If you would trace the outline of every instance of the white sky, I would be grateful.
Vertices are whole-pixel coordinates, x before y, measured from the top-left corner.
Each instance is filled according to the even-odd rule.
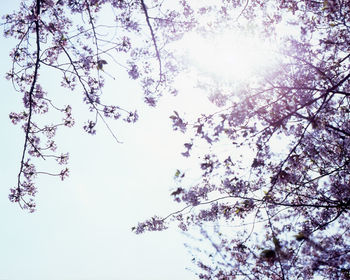
[[[11,124],[7,114],[22,108],[21,98],[12,88],[12,84],[3,78],[10,67],[9,51],[13,45],[10,40],[2,40],[0,51],[3,57],[0,67],[0,84],[2,98],[0,104],[0,124],[3,131],[0,148],[0,168],[2,177],[0,192],[0,280],[97,280],[124,279],[122,280],[195,279],[194,274],[184,269],[191,264],[191,257],[182,244],[188,240],[174,226],[167,231],[136,235],[131,232],[131,227],[155,214],[162,216],[179,209],[177,204],[173,203],[169,195],[174,184],[173,177],[177,168],[184,170],[193,168],[193,162],[185,161],[180,153],[184,151],[183,144],[185,140],[181,134],[172,132],[169,116],[173,110],[184,111],[194,114],[211,107],[206,99],[188,83],[191,78],[181,80],[182,90],[179,97],[164,97],[156,108],[149,108],[143,104],[141,91],[134,82],[129,81],[126,74],[118,76],[115,82],[107,78],[107,84],[103,91],[111,97],[115,93],[116,105],[130,104],[129,108],[139,108],[140,120],[134,125],[128,126],[115,122],[109,122],[114,132],[124,144],[116,143],[101,122],[96,136],[90,136],[82,131],[84,110],[79,109],[82,105],[80,92],[68,93],[56,86],[50,88],[49,95],[59,95],[60,103],[73,105],[73,113],[76,118],[76,124],[73,129],[59,128],[57,136],[57,144],[63,152],[70,151],[70,177],[62,183],[58,178],[40,176],[37,181],[38,190],[37,199],[38,210],[33,214],[28,214],[8,200],[9,188],[15,185],[23,146],[24,136],[20,128]],[[7,1],[6,6],[2,6],[2,14],[9,12],[16,8],[17,1],[11,4]],[[203,52],[204,58],[209,55]],[[109,65],[105,65],[107,73]],[[214,69],[217,74],[220,69]]]
[[[0,218],[1,222],[0,239],[0,279],[18,280],[29,279],[145,279],[193,279],[192,273],[184,271],[191,258],[183,246],[182,236],[175,231],[148,234],[137,236],[130,231],[131,227],[156,213],[165,215],[176,206],[170,204],[169,191],[173,184],[172,178],[180,161],[180,146],[172,147],[169,136],[171,132],[169,119],[154,110],[121,137],[126,144],[117,144],[102,126],[95,137],[91,137],[82,131],[81,126],[58,132],[58,143],[63,151],[69,150],[71,157],[70,163],[71,175],[66,181],[62,182],[57,178],[41,177],[36,181],[40,191],[37,196],[38,211],[33,214],[26,214],[17,205],[9,203],[8,196],[9,188],[15,184],[23,142],[23,135],[19,128],[12,125],[8,118],[8,112],[18,109],[19,101],[9,82],[1,79],[0,84],[3,97],[0,106],[0,124],[2,129],[0,170],[2,175],[0,194]],[[6,61],[8,50],[1,44],[1,51]],[[3,77],[7,64],[0,68]]]
[[[1,157],[0,168],[2,177],[0,192],[0,280],[7,280],[74,280],[97,280],[121,279],[125,280],[166,279],[195,279],[194,275],[185,269],[191,262],[191,257],[183,246],[186,238],[174,227],[166,232],[137,235],[131,232],[131,227],[155,214],[165,215],[178,208],[169,197],[175,172],[183,160],[180,154],[183,150],[181,135],[174,136],[169,117],[172,107],[168,105],[171,99],[162,101],[163,105],[155,109],[141,108],[139,122],[129,127],[112,123],[113,128],[124,144],[117,144],[102,124],[96,136],[90,136],[83,132],[82,124],[85,120],[79,117],[79,108],[73,105],[73,112],[77,118],[76,126],[72,129],[63,129],[58,131],[57,142],[61,150],[70,152],[70,177],[63,182],[56,178],[42,176],[38,177],[37,212],[30,215],[8,200],[9,188],[15,185],[23,146],[24,136],[20,128],[11,124],[7,114],[22,107],[21,98],[12,88],[11,83],[3,78],[10,67],[10,61],[8,54],[12,46],[10,40],[2,40],[1,48],[2,60],[0,68],[0,83],[2,99],[0,103],[0,123],[2,131],[0,150]],[[128,94],[127,100],[142,107],[142,94],[134,83],[125,81],[126,75],[115,84],[106,86],[105,92],[118,91],[118,94]],[[79,93],[66,93],[57,87],[48,94],[60,94],[66,104],[72,103],[79,106],[82,98]],[[1,6],[3,14],[14,9],[18,1]]]

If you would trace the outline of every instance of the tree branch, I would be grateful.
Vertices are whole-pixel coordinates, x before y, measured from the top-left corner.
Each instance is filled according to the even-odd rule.
[[[157,58],[159,66],[159,77],[160,75],[158,86],[162,79],[162,66],[161,57],[157,43],[155,34],[154,33],[153,28],[150,22],[150,19],[147,8],[144,2],[144,0],[141,0],[141,5],[145,15],[146,21],[150,31]]]
[[[36,17],[35,22],[36,47],[36,58],[35,62],[33,78],[30,89],[28,93],[29,97],[29,110],[27,122],[25,130],[25,140],[22,155],[20,166],[20,170],[18,174],[17,187],[19,198],[21,193],[21,176],[23,172],[24,164],[25,157],[29,139],[29,135],[31,128],[31,123],[33,108],[33,93],[37,82],[38,74],[38,70],[40,66],[40,33],[39,16],[41,11],[40,6],[41,0],[36,0],[36,7],[34,16]]]

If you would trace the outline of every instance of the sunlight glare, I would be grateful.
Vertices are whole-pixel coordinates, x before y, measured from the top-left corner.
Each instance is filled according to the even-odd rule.
[[[185,37],[182,43],[186,53],[188,64],[202,75],[211,76],[216,80],[222,80],[230,82],[237,81],[248,80],[258,73],[261,73],[266,68],[272,65],[273,57],[273,46],[267,42],[253,36],[231,31],[219,34],[204,37],[198,34],[191,34],[191,36]]]

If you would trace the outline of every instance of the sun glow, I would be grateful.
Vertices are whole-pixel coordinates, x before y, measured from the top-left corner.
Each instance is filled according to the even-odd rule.
[[[202,36],[198,34],[191,34],[191,36],[185,37],[182,43],[185,51],[187,63],[197,71],[199,75],[209,76],[218,81],[234,82],[235,81],[247,81],[258,74],[265,71],[269,67],[271,67],[275,59],[274,54],[275,46],[265,41],[254,36],[235,32],[226,32],[224,33],[207,36]]]

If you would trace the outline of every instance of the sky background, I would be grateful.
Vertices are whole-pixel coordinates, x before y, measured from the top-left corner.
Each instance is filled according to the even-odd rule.
[[[2,129],[0,171],[2,177],[0,191],[0,280],[118,280],[161,280],[187,280],[196,279],[195,274],[185,269],[191,266],[191,256],[183,244],[190,241],[174,224],[166,231],[135,235],[130,228],[155,215],[164,216],[182,207],[171,200],[170,193],[175,190],[174,176],[177,169],[186,172],[186,179],[190,184],[198,182],[200,174],[196,172],[197,156],[190,160],[181,157],[181,152],[185,151],[183,144],[189,140],[180,133],[172,130],[170,116],[175,111],[186,112],[186,117],[190,119],[204,112],[218,110],[208,101],[207,93],[194,86],[199,76],[193,76],[195,72],[183,73],[176,82],[179,96],[163,96],[155,109],[143,104],[142,90],[135,81],[131,81],[126,73],[114,69],[111,62],[103,67],[107,73],[104,94],[109,103],[131,110],[138,109],[140,116],[139,121],[132,125],[119,122],[109,122],[110,127],[123,144],[118,144],[100,120],[96,136],[90,136],[81,129],[87,119],[91,119],[83,103],[80,89],[70,92],[60,87],[60,73],[41,69],[40,82],[48,93],[48,97],[55,100],[57,106],[72,105],[72,112],[76,122],[73,128],[62,128],[57,131],[56,141],[60,151],[70,153],[69,167],[70,177],[62,182],[57,177],[39,176],[36,181],[38,189],[36,199],[37,211],[31,215],[8,201],[9,189],[16,185],[25,136],[19,126],[12,125],[8,117],[10,112],[22,110],[22,96],[13,90],[11,83],[4,78],[6,73],[11,67],[11,61],[8,55],[17,42],[1,37],[0,52],[2,56],[0,67],[0,87],[1,91],[0,114],[0,125]],[[237,49],[237,36],[223,35],[221,44],[210,45],[210,41],[194,40],[193,34],[186,37],[182,44],[173,47],[185,49],[190,57],[189,62],[201,74],[204,82],[208,77],[227,82],[246,79],[257,66],[261,67],[268,57],[265,53],[266,46],[262,42],[238,40],[241,47]],[[20,0],[3,3],[2,14],[13,12]],[[50,163],[38,163],[39,171],[50,171]],[[227,147],[224,143],[216,152],[227,155]],[[258,46],[263,47],[263,53],[256,57]],[[250,154],[246,150],[245,158]],[[109,75],[116,77],[114,81]]]
[[[62,152],[70,151],[70,177],[62,183],[57,177],[41,176],[37,178],[38,193],[36,198],[37,212],[30,214],[21,210],[18,205],[10,203],[8,199],[9,188],[15,186],[25,136],[19,126],[12,125],[8,117],[10,111],[22,110],[21,96],[13,90],[10,82],[4,79],[5,74],[10,68],[11,62],[8,55],[15,42],[2,37],[0,46],[1,60],[0,77],[1,98],[0,107],[0,124],[2,131],[0,150],[1,157],[0,164],[1,183],[0,194],[0,280],[39,280],[43,279],[62,280],[100,280],[121,279],[125,280],[150,279],[180,279],[184,280],[195,279],[195,275],[185,269],[191,264],[191,258],[183,244],[187,240],[174,225],[167,231],[136,235],[131,232],[131,227],[155,214],[164,216],[180,207],[171,201],[169,194],[174,186],[173,177],[177,168],[188,169],[192,163],[184,161],[180,153],[184,151],[182,135],[172,132],[169,116],[174,108],[195,112],[208,105],[204,98],[202,104],[192,87],[182,82],[183,92],[191,91],[191,96],[185,94],[175,98],[165,97],[155,109],[143,105],[141,89],[133,82],[129,82],[126,74],[120,76],[115,83],[108,82],[104,92],[116,92],[116,102],[133,103],[140,111],[140,120],[134,125],[111,124],[113,129],[123,144],[117,144],[104,126],[100,125],[96,136],[87,135],[81,128],[85,121],[80,92],[66,92],[56,85],[49,89],[49,96],[57,95],[61,104],[73,104],[73,113],[76,118],[76,125],[71,129],[59,129],[56,140]],[[2,7],[2,14],[14,10],[19,1],[6,1]],[[57,83],[60,78],[56,73],[47,83]],[[192,106],[196,102],[196,111]]]

